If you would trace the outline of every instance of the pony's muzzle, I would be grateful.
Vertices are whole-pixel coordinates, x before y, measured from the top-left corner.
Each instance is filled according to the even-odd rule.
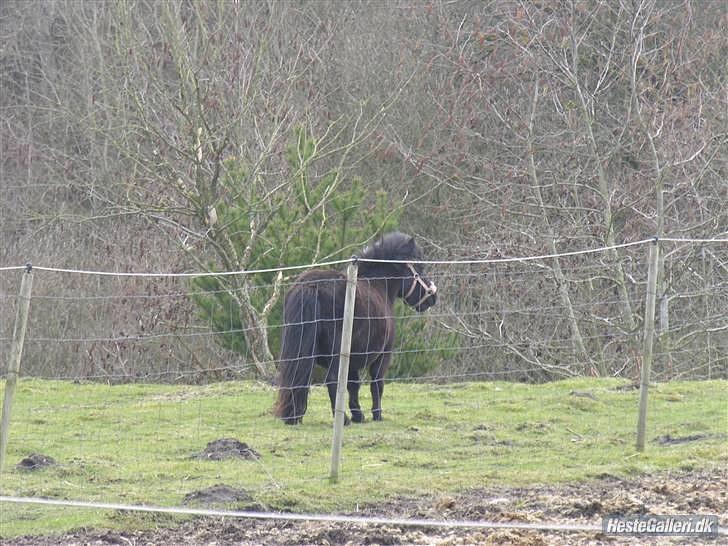
[[[430,282],[429,285],[424,291],[425,292],[421,299],[414,305],[415,309],[419,312],[425,311],[435,304],[437,300],[437,287],[434,282]]]

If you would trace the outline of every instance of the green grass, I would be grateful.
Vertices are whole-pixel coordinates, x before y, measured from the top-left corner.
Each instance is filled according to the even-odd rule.
[[[644,454],[634,451],[638,391],[616,389],[624,381],[583,379],[533,385],[494,382],[442,385],[389,383],[384,394],[385,422],[350,426],[345,431],[341,482],[331,485],[327,479],[330,460],[331,428],[327,396],[322,388],[314,388],[303,426],[289,428],[269,414],[276,393],[272,388],[242,381],[203,386],[133,385],[114,386],[22,379],[16,391],[6,466],[0,477],[0,494],[104,502],[180,506],[185,494],[220,483],[249,491],[257,503],[272,509],[303,511],[345,511],[393,497],[451,493],[488,485],[519,486],[583,481],[606,475],[627,476],[671,470],[695,470],[725,466],[727,459],[727,381],[677,382],[652,387],[648,418],[648,445]],[[111,511],[2,503],[0,507],[0,537],[61,532],[81,528],[117,528],[140,527],[168,522],[171,518],[123,514]],[[208,441],[231,436],[250,445],[261,454],[261,461],[203,461],[190,457],[204,449]],[[34,472],[20,471],[14,465],[33,452],[53,457],[59,465]],[[705,434],[706,440],[661,446],[653,439],[668,434],[674,437]]]

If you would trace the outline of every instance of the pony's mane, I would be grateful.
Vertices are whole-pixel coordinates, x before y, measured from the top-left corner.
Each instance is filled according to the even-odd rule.
[[[403,261],[414,260],[420,260],[424,258],[421,250],[415,243],[412,237],[406,234],[399,232],[391,232],[384,235],[373,244],[365,247],[359,257],[363,259]],[[373,273],[392,266],[390,264],[362,262],[360,266],[360,273]]]

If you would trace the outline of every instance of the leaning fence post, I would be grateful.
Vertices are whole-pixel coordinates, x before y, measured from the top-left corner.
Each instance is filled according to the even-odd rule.
[[[641,371],[639,407],[636,448],[638,452],[644,451],[645,445],[646,423],[648,396],[648,391],[653,355],[653,347],[655,312],[659,250],[658,238],[655,238],[650,246],[646,301],[644,319],[643,359]]]
[[[21,359],[31,298],[32,284],[33,279],[32,266],[27,264],[25,273],[22,277],[15,322],[7,374],[0,425],[0,473],[2,471],[5,460],[12,402],[17,382]]]
[[[345,419],[345,396],[348,379],[352,329],[353,325],[358,269],[357,261],[354,257],[347,269],[347,281],[342,328],[340,352],[334,418],[332,446],[330,480],[334,482],[338,481]]]

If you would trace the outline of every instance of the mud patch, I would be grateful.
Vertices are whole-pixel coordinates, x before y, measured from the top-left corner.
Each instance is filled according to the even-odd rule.
[[[33,453],[19,462],[16,466],[17,469],[23,471],[35,471],[57,465],[56,461],[51,457],[41,454]]]
[[[213,486],[187,494],[183,499],[183,504],[188,505],[200,505],[227,504],[235,502],[251,502],[255,499],[244,489],[238,489],[222,484],[218,484]]]
[[[565,513],[570,516],[577,516],[592,517],[601,514],[604,510],[602,502],[598,500],[590,500],[586,501],[578,500],[573,503],[573,510],[569,511],[565,509]]]
[[[192,458],[207,460],[217,460],[215,461],[230,459],[259,460],[261,455],[245,443],[233,438],[225,438],[209,442],[204,450],[198,454],[194,455]]]
[[[510,530],[495,531],[487,537],[483,537],[483,543],[490,545],[502,545],[525,546],[545,546],[548,544],[544,538],[536,533],[526,531]]]
[[[610,476],[584,483],[521,487],[491,486],[421,498],[396,497],[382,503],[361,507],[350,515],[395,518],[419,518],[505,522],[584,524],[599,527],[604,516],[619,513],[685,514],[689,513],[720,514],[720,525],[726,526],[728,474],[723,466],[714,470],[670,473],[622,478]],[[19,537],[3,541],[9,546],[34,546],[130,544],[205,546],[229,544],[240,546],[290,546],[304,544],[326,544],[333,546],[352,544],[402,544],[428,546],[458,546],[476,544],[492,545],[551,546],[566,544],[612,546],[683,544],[711,546],[720,543],[721,538],[697,537],[605,536],[599,531],[543,531],[500,528],[482,529],[425,528],[383,524],[366,525],[343,522],[283,521],[200,517],[165,526],[157,524],[154,529],[132,529],[110,533],[102,531],[78,531],[61,536]],[[249,502],[247,492],[220,485],[189,495],[189,502],[230,502]]]
[[[674,437],[668,434],[655,438],[655,442],[661,445],[671,445],[687,443],[697,441],[705,440],[711,438],[711,436],[706,434],[697,434],[679,437]]]

